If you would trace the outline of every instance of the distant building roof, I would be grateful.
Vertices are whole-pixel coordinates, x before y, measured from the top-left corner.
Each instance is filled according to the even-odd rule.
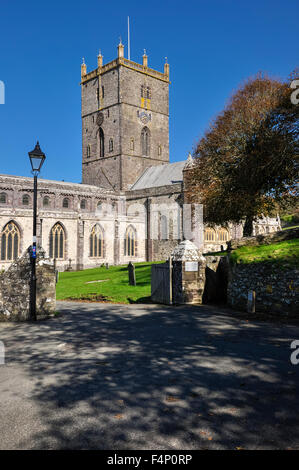
[[[179,183],[183,183],[183,168],[187,161],[178,162],[150,167],[146,169],[139,179],[134,183],[130,190],[136,190],[145,189],[153,187],[157,187]]]

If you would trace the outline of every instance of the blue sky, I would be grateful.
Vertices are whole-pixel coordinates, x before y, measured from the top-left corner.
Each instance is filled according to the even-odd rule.
[[[43,178],[81,182],[80,66],[83,55],[89,71],[96,67],[98,50],[101,49],[105,63],[115,59],[120,35],[127,46],[127,15],[131,22],[131,59],[141,63],[144,47],[149,55],[149,66],[162,71],[166,55],[170,64],[171,83],[170,90],[170,161],[183,160],[205,130],[213,117],[222,109],[233,90],[247,77],[261,71],[285,79],[298,64],[298,26],[299,0],[250,0],[194,0],[177,1],[153,0],[149,2],[126,1],[78,0],[68,1],[0,0],[0,78],[6,85],[5,105],[0,105],[0,173],[30,176],[27,152],[33,148],[38,138],[47,158],[42,174]]]

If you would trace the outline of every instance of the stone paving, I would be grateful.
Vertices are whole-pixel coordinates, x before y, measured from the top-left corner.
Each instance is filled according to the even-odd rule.
[[[299,367],[290,363],[290,341],[299,338],[299,326],[236,318],[232,311],[214,307],[169,307],[149,305],[114,305],[59,302],[57,308],[61,313],[59,317],[35,323],[0,324],[0,339],[6,347],[6,364],[0,366],[0,449],[250,449],[299,449],[298,377]]]

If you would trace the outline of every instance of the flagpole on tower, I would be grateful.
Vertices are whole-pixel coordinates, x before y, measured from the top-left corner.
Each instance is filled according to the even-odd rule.
[[[128,60],[130,60],[130,24],[129,15],[128,18]]]

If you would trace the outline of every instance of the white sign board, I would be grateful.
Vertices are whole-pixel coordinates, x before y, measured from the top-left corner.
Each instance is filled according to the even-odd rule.
[[[197,272],[198,270],[198,262],[185,262],[185,271]]]

